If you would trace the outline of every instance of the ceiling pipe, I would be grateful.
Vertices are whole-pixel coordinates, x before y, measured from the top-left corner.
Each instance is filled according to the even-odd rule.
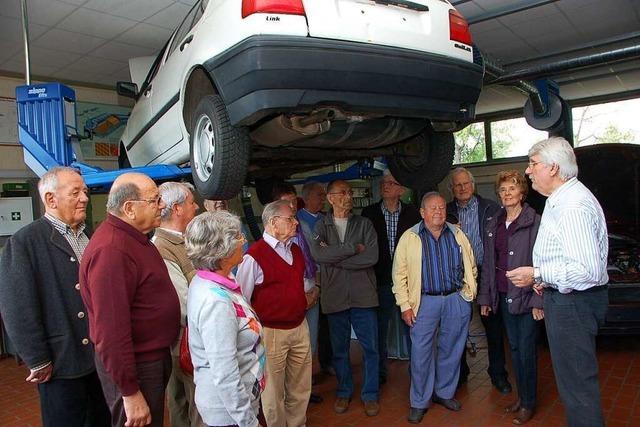
[[[544,115],[547,111],[547,106],[543,101],[538,89],[530,82],[523,80],[519,80],[512,83],[514,87],[521,91],[528,96],[537,115]],[[506,74],[506,71],[500,66],[484,58],[485,67],[485,71],[489,74],[497,78]]]
[[[634,59],[640,57],[640,45],[636,45],[601,53],[587,55],[567,60],[563,60],[529,68],[506,73],[487,84],[508,84],[520,81],[524,79],[538,78],[545,77],[559,73],[569,71],[574,71],[578,69],[630,59]]]
[[[26,0],[21,0],[22,21],[23,33],[24,46],[25,54],[25,79],[26,85],[31,85],[30,59],[29,45],[28,22],[27,9]]]

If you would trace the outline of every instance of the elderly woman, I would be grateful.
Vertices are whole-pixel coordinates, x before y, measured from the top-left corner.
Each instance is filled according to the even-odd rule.
[[[512,363],[516,377],[518,392],[518,400],[507,407],[505,412],[516,414],[512,424],[520,425],[529,421],[533,416],[536,403],[537,374],[537,353],[536,349],[537,333],[536,321],[543,319],[542,298],[530,288],[520,288],[513,285],[505,276],[506,271],[522,266],[532,265],[532,253],[541,217],[524,202],[528,189],[525,177],[517,171],[506,171],[498,173],[496,181],[496,190],[503,208],[488,220],[485,228],[483,272],[477,300],[481,308],[481,315],[486,316],[492,311],[500,310],[503,318],[511,351]]]
[[[194,367],[195,402],[204,422],[210,426],[258,426],[259,398],[265,384],[264,372],[265,354],[261,339],[262,326],[250,305],[243,297],[238,284],[232,279],[231,270],[242,261],[243,253],[242,248],[245,238],[241,231],[241,223],[238,217],[228,212],[207,212],[195,217],[185,231],[185,243],[188,256],[197,272],[189,287],[187,311],[189,334],[189,346]]]

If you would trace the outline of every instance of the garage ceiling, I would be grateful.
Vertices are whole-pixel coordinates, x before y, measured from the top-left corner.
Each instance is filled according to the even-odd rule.
[[[42,79],[78,82],[113,87],[118,80],[129,80],[128,58],[152,55],[159,50],[196,0],[28,0],[28,5],[32,74]],[[451,1],[470,22],[475,43],[489,60],[511,71],[574,57],[640,44],[640,0],[456,0]],[[567,100],[640,89],[640,59],[633,59],[579,71],[554,75],[561,86],[561,93]],[[24,59],[19,0],[0,0],[0,73],[16,75],[24,73]],[[504,86],[492,85],[484,88],[478,108],[479,113],[523,106],[524,96],[515,90]]]

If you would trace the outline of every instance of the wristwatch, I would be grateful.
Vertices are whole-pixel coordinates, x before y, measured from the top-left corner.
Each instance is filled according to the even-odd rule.
[[[539,267],[533,267],[534,272],[533,273],[533,279],[535,284],[540,284],[542,283],[542,279]]]

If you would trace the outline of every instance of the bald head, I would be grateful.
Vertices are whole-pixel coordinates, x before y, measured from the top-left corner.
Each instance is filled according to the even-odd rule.
[[[148,233],[160,225],[160,214],[165,205],[160,197],[158,188],[154,181],[144,174],[131,172],[121,175],[115,180],[108,197],[107,204],[107,211],[113,215],[118,217],[143,233]]]

